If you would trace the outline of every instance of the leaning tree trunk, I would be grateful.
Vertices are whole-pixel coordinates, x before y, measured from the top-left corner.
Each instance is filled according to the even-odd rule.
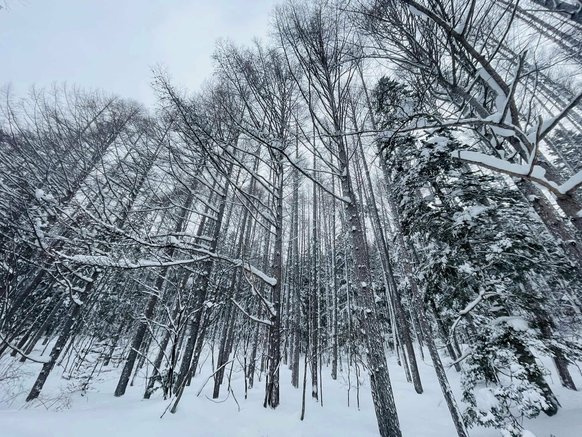
[[[39,397],[42,389],[69,339],[74,327],[79,319],[83,305],[73,300],[71,312],[67,318],[59,336],[49,355],[49,360],[43,366],[33,386],[26,399],[26,403]],[[96,269],[93,273],[90,281],[86,282],[85,287],[79,297],[81,299],[87,296],[100,275],[100,271]]]
[[[142,320],[140,320],[138,328],[132,340],[131,347],[114,394],[117,397],[124,395],[128,384],[140,349],[144,340],[148,327],[149,321],[153,317],[155,309],[163,291],[169,271],[169,267],[163,267],[157,278],[154,287],[157,293],[151,295],[144,311]],[[183,232],[189,215],[189,210],[194,198],[194,191],[190,191],[186,199],[180,215],[175,226],[175,233]],[[174,248],[171,247],[166,250],[166,254],[170,259],[174,253]]]
[[[196,281],[196,300],[198,307],[190,324],[190,332],[178,374],[176,380],[174,391],[176,395],[176,399],[171,409],[171,413],[175,413],[186,385],[196,369],[192,359],[194,354],[197,340],[201,346],[201,339],[198,338],[200,334],[204,309],[204,305],[209,287],[210,279],[214,265],[214,261],[212,258],[205,261],[203,265],[202,273]],[[226,181],[220,197],[220,203],[219,210],[214,225],[210,246],[210,251],[213,252],[217,249],[220,233],[225,215],[228,193],[229,183]],[[226,177],[229,177],[233,168],[232,163],[228,169]],[[227,224],[230,219],[226,219]]]

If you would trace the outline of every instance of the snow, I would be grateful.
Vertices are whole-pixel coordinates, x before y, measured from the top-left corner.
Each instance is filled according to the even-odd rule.
[[[353,367],[348,378],[346,365],[335,382],[330,377],[330,368],[323,366],[323,407],[307,393],[305,421],[300,421],[301,407],[301,389],[294,389],[290,383],[290,372],[286,365],[281,368],[281,405],[275,410],[262,408],[265,381],[256,381],[255,388],[249,390],[248,398],[244,399],[244,381],[240,365],[236,359],[227,367],[227,375],[232,370],[232,394],[226,395],[226,384],[218,401],[212,401],[212,383],[206,383],[199,396],[195,396],[212,373],[210,352],[205,351],[201,358],[204,364],[201,372],[195,376],[190,387],[185,392],[176,414],[167,413],[160,419],[170,401],[164,401],[157,391],[150,400],[142,400],[146,380],[143,372],[138,375],[133,386],[129,387],[125,396],[118,398],[112,396],[121,368],[111,366],[97,378],[96,384],[83,395],[73,379],[65,380],[51,374],[39,400],[25,406],[23,400],[41,366],[33,363],[17,364],[21,379],[14,383],[10,393],[0,381],[0,428],[4,437],[118,437],[135,436],[146,437],[179,436],[308,437],[343,436],[378,437],[368,378],[362,370],[360,375],[359,409],[356,400],[356,379]],[[430,362],[419,361],[419,368],[425,391],[423,395],[417,395],[393,357],[389,356],[389,367],[403,436],[436,437],[449,437],[456,434]],[[537,436],[578,436],[582,411],[582,393],[567,390],[556,384],[558,377],[554,374],[548,379],[562,406],[558,414],[552,417],[541,415],[535,420],[524,419],[524,426]],[[476,393],[480,409],[486,410],[494,406],[495,400],[484,389]],[[499,437],[499,432],[492,429],[475,428],[470,430],[471,437]],[[456,396],[460,401],[460,381],[457,373],[450,368],[448,374]],[[582,378],[578,372],[572,371],[576,384],[582,387]],[[551,361],[547,360],[543,363],[552,370]],[[350,403],[348,407],[348,387]]]
[[[490,247],[490,253],[485,256],[488,261],[495,258],[495,254],[501,253],[508,248],[510,248],[513,244],[511,240],[507,238],[502,238],[493,243]]]
[[[529,329],[529,325],[527,321],[521,317],[515,316],[503,316],[501,317],[497,317],[492,323],[494,326],[502,323],[506,324],[516,331],[526,331]]]
[[[117,259],[102,255],[77,255],[69,256],[64,254],[60,254],[63,258],[76,263],[102,267],[109,267],[125,269],[135,269],[153,267],[164,267],[190,264],[205,260],[209,258],[214,258],[226,261],[249,272],[263,281],[273,287],[277,284],[276,278],[271,277],[257,268],[250,264],[241,260],[236,260],[221,256],[204,249],[197,248],[196,252],[201,253],[200,257],[167,261],[163,261],[147,259],[139,259],[135,261],[131,261],[125,258]]]
[[[545,178],[546,170],[539,166],[533,166],[533,168],[531,170],[531,176],[539,179],[543,179]]]
[[[519,175],[526,175],[529,170],[529,165],[516,164],[510,163],[504,160],[478,152],[465,150],[451,152],[453,156],[463,160],[483,165],[487,167],[501,171],[513,173]]]
[[[472,223],[474,219],[483,213],[489,210],[490,208],[480,205],[476,205],[470,207],[463,211],[454,214],[453,219],[456,227],[465,223]]]
[[[272,326],[272,324],[269,320],[263,319],[261,319],[248,313],[236,300],[232,299],[231,300],[238,309],[246,316],[251,320],[258,323],[264,324],[268,326]]]
[[[42,201],[50,203],[51,202],[55,202],[55,199],[53,195],[47,193],[43,190],[39,188],[35,190],[35,197],[38,201]]]
[[[483,79],[496,94],[496,103],[495,105],[498,111],[502,110],[505,104],[507,97],[504,92],[498,84],[484,68],[479,68],[477,72],[479,76]],[[495,114],[492,115],[495,116]]]
[[[514,164],[498,158],[478,152],[466,150],[459,150],[451,152],[451,156],[469,162],[480,165],[493,170],[516,176],[526,177],[542,185],[557,194],[561,195],[565,195],[582,185],[582,170],[576,173],[563,183],[559,185],[555,182],[547,180],[545,176],[546,170],[542,167],[538,165],[531,166],[533,160],[528,164]]]
[[[562,194],[565,194],[569,192],[575,188],[581,185],[582,185],[582,171],[580,171],[574,175],[567,180],[567,181],[560,185],[559,189]]]
[[[447,137],[439,136],[433,136],[428,139],[427,140],[428,143],[434,144],[439,146],[444,147],[448,144],[449,140]]]
[[[474,309],[480,302],[488,297],[485,293],[483,289],[482,289],[477,297],[464,308],[463,310],[459,311],[459,316],[464,316]],[[457,319],[457,320],[453,325],[451,331],[454,332],[454,329],[459,319]],[[470,266],[467,268],[471,268]],[[465,265],[461,266],[462,267]]]
[[[40,189],[36,189],[35,192],[35,198],[38,200],[42,200],[45,195],[45,194],[44,190]]]
[[[117,260],[107,256],[87,255],[74,255],[72,256],[63,256],[67,259],[76,263],[102,267],[110,267],[126,269],[134,269],[152,267],[161,267],[195,263],[205,259],[208,257],[204,256],[197,258],[172,261],[165,262],[156,260],[146,259],[139,259],[135,261],[131,261],[125,258],[117,259]]]
[[[477,408],[481,411],[486,413],[491,411],[494,408],[498,406],[499,400],[495,395],[490,388],[478,388],[475,392],[475,396]]]
[[[499,136],[506,137],[511,137],[515,136],[515,131],[511,129],[509,129],[494,125],[489,126],[493,133],[494,133]]]
[[[264,282],[268,284],[273,287],[277,285],[277,279],[269,276],[257,268],[247,263],[242,263],[241,261],[241,264],[243,268],[259,278]]]
[[[464,264],[460,265],[458,269],[461,273],[472,274],[474,273],[474,269],[469,263],[465,262]]]
[[[80,297],[77,293],[74,293],[70,295],[70,296],[73,302],[77,305],[81,306],[84,304]]]

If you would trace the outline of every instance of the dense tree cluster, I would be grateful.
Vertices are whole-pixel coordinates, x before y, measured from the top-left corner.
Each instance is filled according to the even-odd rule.
[[[316,400],[322,393],[321,372],[368,371],[380,435],[401,436],[385,351],[394,355],[419,396],[424,391],[416,360],[427,348],[459,437],[476,425],[496,427],[513,436],[522,435],[521,418],[555,414],[561,405],[545,379],[548,371],[536,357],[552,357],[563,386],[576,391],[568,366],[581,359],[582,191],[582,114],[580,85],[582,26],[575,2],[460,0],[320,0],[311,2],[288,1],[274,10],[272,39],[245,48],[226,41],[215,49],[215,76],[197,94],[186,94],[160,73],[154,83],[160,99],[153,115],[134,101],[59,86],[18,99],[7,93],[0,107],[0,355],[39,363],[39,375],[26,400],[35,401],[57,365],[87,386],[109,366],[122,368],[114,396],[123,396],[137,374],[148,377],[144,398],[160,394],[171,401],[175,413],[207,349],[213,354],[213,398],[232,389],[228,380],[234,364],[242,366],[248,391],[264,376],[265,405],[275,409],[286,397],[280,390],[280,366],[290,366],[293,386],[300,387],[300,367],[305,367],[303,416],[307,386]],[[445,372],[448,366],[463,374],[463,403],[455,400]]]

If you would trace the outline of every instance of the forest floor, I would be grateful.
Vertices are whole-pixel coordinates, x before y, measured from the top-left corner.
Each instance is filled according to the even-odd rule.
[[[357,389],[354,369],[348,374],[345,368],[336,381],[331,379],[329,367],[323,369],[323,404],[312,399],[308,380],[305,421],[300,421],[301,407],[301,389],[294,389],[290,383],[290,371],[284,366],[281,376],[281,406],[275,410],[263,408],[264,381],[258,382],[248,393],[248,399],[244,398],[244,380],[240,364],[235,362],[231,376],[232,393],[227,396],[227,382],[223,385],[219,401],[211,399],[213,384],[212,378],[204,387],[199,396],[195,396],[212,373],[211,359],[207,358],[200,373],[194,378],[190,387],[185,393],[176,414],[167,413],[160,419],[169,404],[157,391],[150,401],[142,399],[146,381],[145,374],[138,376],[123,398],[115,398],[113,394],[121,368],[113,366],[99,375],[85,393],[79,389],[79,380],[58,378],[62,368],[56,369],[50,377],[39,399],[27,405],[24,400],[42,364],[15,364],[13,359],[4,358],[0,363],[0,375],[4,374],[4,381],[0,380],[0,435],[4,437],[49,437],[204,436],[246,436],[250,437],[319,436],[378,436],[373,407],[367,377],[361,377],[359,393]],[[417,437],[427,436],[448,437],[455,435],[452,423],[428,357],[427,361],[419,363],[425,394],[416,394],[411,384],[406,382],[403,372],[393,358],[390,362],[390,372],[403,435]],[[523,424],[538,437],[582,437],[582,391],[574,392],[560,387],[556,374],[547,376],[562,406],[555,417],[542,416]],[[489,429],[472,429],[471,437],[491,437],[500,435],[497,431]],[[451,369],[448,373],[456,392],[461,388],[458,375]],[[578,388],[582,388],[582,373],[573,366],[571,370]]]

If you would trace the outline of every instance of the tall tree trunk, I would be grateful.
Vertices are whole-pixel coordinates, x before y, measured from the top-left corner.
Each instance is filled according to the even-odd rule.
[[[371,279],[366,251],[366,243],[361,222],[360,213],[356,204],[349,173],[348,156],[342,138],[338,142],[342,193],[345,199],[349,199],[345,206],[348,223],[351,227],[351,236],[355,266],[354,273],[358,299],[363,312],[361,321],[366,341],[368,365],[370,376],[372,396],[381,437],[400,437],[401,433],[389,375],[387,362],[384,352],[383,337],[375,306],[374,292],[370,286]]]
[[[265,406],[269,405],[271,408],[275,408],[279,405],[280,399],[279,387],[281,353],[280,349],[281,337],[281,301],[282,279],[282,261],[283,239],[283,188],[284,178],[282,157],[280,156],[276,166],[275,176],[276,180],[276,190],[275,199],[276,203],[275,218],[276,222],[275,227],[275,236],[273,252],[272,273],[276,281],[275,285],[272,288],[272,304],[274,313],[270,318],[268,352],[268,364],[267,387]]]
[[[319,333],[318,325],[319,321],[319,267],[318,263],[319,259],[318,222],[317,186],[314,181],[312,196],[312,220],[311,243],[311,263],[312,267],[311,278],[311,291],[309,300],[310,324],[310,349],[311,353],[310,360],[312,398],[318,399],[318,363],[319,355],[318,351]],[[314,154],[313,161],[314,171],[313,178],[317,181],[317,166],[316,155]]]
[[[370,199],[369,210],[371,214],[376,236],[379,242],[380,250],[379,249],[383,271],[385,278],[385,283],[388,288],[390,300],[394,308],[394,312],[396,317],[396,326],[399,337],[405,348],[409,364],[409,368],[416,393],[422,394],[423,390],[414,349],[410,332],[410,326],[403,307],[402,302],[394,276],[391,260],[389,254],[389,250],[382,224],[380,218],[368,167],[360,139],[358,138],[357,142],[361,160],[365,176]],[[354,122],[357,131],[357,125],[354,112]]]
[[[293,335],[292,339],[293,343],[293,352],[291,364],[291,369],[292,373],[291,382],[295,389],[299,387],[300,350],[301,348],[301,286],[299,272],[299,172],[295,168],[293,176],[293,194],[292,217],[292,235],[290,243],[292,250],[291,269],[292,267],[292,290],[293,310],[292,315]],[[296,141],[296,159],[298,159],[298,145]]]

